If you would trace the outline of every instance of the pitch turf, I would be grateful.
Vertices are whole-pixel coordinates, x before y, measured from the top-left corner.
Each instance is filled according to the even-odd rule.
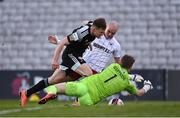
[[[130,116],[139,117],[145,116],[144,117],[148,116],[151,117],[153,116],[158,117],[165,117],[163,116],[170,117],[180,117],[180,102],[161,102],[157,101],[152,102],[148,101],[144,102],[144,101],[129,102],[125,102],[125,106],[108,106],[107,103],[101,103],[95,106],[86,106],[74,107],[70,106],[72,102],[60,102],[55,100],[51,101],[44,105],[39,105],[36,103],[32,102],[28,102],[27,107],[23,109],[19,107],[19,101],[17,100],[0,100],[0,117],[6,116],[11,117],[15,116],[18,117],[32,117],[30,116],[39,117],[68,117],[79,117],[83,116],[88,117],[121,117],[126,117]]]

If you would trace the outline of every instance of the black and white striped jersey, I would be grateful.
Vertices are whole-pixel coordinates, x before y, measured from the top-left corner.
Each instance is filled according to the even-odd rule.
[[[90,33],[90,28],[92,25],[92,23],[88,23],[88,24],[82,26],[76,29],[69,35],[67,37],[70,44],[68,45],[67,46],[64,51],[64,53],[71,53],[75,56],[82,56],[82,55],[85,51],[88,46],[95,38],[95,36],[92,36]]]

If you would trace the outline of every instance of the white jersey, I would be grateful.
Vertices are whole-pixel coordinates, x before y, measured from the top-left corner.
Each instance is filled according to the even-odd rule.
[[[113,56],[114,57],[120,58],[121,56],[121,47],[120,45],[114,37],[111,39],[106,39],[104,35],[99,38],[97,38],[91,43],[92,49],[92,51],[88,49],[86,51],[83,56],[83,58],[90,67],[92,69],[96,71],[97,72],[99,72],[106,67],[107,64]]]

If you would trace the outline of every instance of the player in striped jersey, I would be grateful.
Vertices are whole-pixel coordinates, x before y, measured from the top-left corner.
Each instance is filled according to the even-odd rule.
[[[67,76],[73,71],[74,71],[82,76],[88,76],[92,74],[92,71],[88,65],[84,63],[83,59],[82,61],[82,56],[85,50],[92,41],[97,37],[97,38],[103,35],[106,28],[106,22],[104,18],[99,18],[95,20],[94,20],[92,24],[90,24],[84,25],[76,29],[69,35],[60,41],[60,42],[57,46],[54,53],[53,58],[51,63],[52,67],[55,71],[52,76],[45,80],[42,80],[31,88],[26,91],[21,89],[20,94],[21,99],[20,103],[21,107],[24,107],[25,106],[27,101],[27,97],[28,97],[34,93],[39,91],[49,86],[50,85],[56,84],[60,82],[68,81],[66,77]],[[60,64],[60,68],[59,65],[58,60],[61,52],[64,46],[66,46],[65,50],[63,51],[62,58],[62,63]]]

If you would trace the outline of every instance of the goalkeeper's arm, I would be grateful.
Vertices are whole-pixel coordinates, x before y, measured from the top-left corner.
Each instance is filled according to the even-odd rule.
[[[144,87],[142,89],[138,89],[136,93],[137,96],[141,96],[146,93],[150,90],[153,89],[152,83],[148,80],[145,80],[144,83]]]

